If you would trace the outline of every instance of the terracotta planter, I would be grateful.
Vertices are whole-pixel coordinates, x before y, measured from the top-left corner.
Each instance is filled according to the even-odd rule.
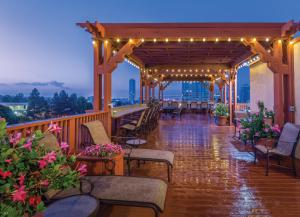
[[[267,146],[269,148],[273,148],[274,145],[276,141],[276,139],[272,138],[260,138],[260,139],[256,141],[257,146],[258,145]]]
[[[78,162],[81,162],[87,164],[87,175],[110,175],[111,173],[114,175],[124,175],[124,170],[123,155],[121,154],[117,156],[110,160],[106,159],[102,159],[93,157],[85,158],[80,158],[79,157]]]
[[[226,126],[227,124],[227,116],[217,116],[217,125],[220,126]]]
[[[271,118],[264,118],[264,122],[266,125],[273,126],[273,119]]]

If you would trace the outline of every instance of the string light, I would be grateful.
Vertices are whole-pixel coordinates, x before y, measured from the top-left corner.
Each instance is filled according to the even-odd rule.
[[[203,38],[202,41],[205,42],[206,40],[206,38]]]
[[[219,40],[220,39],[216,38],[215,41],[218,42]]]
[[[105,40],[105,44],[108,44],[108,40]]]
[[[190,38],[190,42],[193,42],[195,40],[192,38]]]
[[[131,39],[129,39],[129,42],[132,43],[134,41]]]
[[[155,37],[153,40],[154,44],[157,40]]]
[[[244,38],[241,38],[240,41],[243,42],[244,40]]]
[[[231,42],[231,38],[228,38],[228,42]]]
[[[120,38],[118,38],[115,40],[119,43],[120,42]]]
[[[253,38],[253,42],[256,42],[257,39],[255,38]]]
[[[178,38],[178,42],[181,42],[181,38]]]
[[[280,43],[281,45],[282,41],[281,38],[280,40],[279,38],[278,43]]]
[[[168,42],[169,40],[170,39],[166,38],[165,41]]]
[[[94,39],[92,42],[93,45],[96,45],[96,41]]]
[[[269,38],[266,38],[266,42],[269,42]]]
[[[142,38],[141,41],[144,42],[145,40],[146,39]]]

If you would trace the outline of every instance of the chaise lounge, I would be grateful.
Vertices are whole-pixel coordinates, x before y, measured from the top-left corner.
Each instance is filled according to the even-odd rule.
[[[149,149],[135,148],[125,148],[125,152],[124,159],[127,161],[128,173],[130,176],[130,161],[134,160],[141,161],[145,161],[162,162],[167,164],[168,176],[168,180],[170,183],[171,179],[171,171],[173,167],[174,155],[174,153],[169,151]],[[91,144],[103,144],[110,143],[112,142],[108,135],[107,134],[102,122],[98,121],[94,121],[83,124],[82,126],[86,129],[89,134],[92,141],[86,141],[88,142],[83,141],[83,145],[85,146]]]
[[[76,188],[73,188],[61,191],[57,190],[57,191],[48,192],[45,196],[50,202],[56,200],[74,195],[83,194],[88,194],[98,199],[101,203],[111,205],[118,205],[139,207],[152,208],[156,217],[164,210],[164,207],[167,190],[167,184],[163,181],[158,179],[137,177],[119,176],[86,176],[81,179],[80,187]],[[45,144],[50,148],[58,148],[58,143],[56,137],[51,134],[47,134],[41,143]]]

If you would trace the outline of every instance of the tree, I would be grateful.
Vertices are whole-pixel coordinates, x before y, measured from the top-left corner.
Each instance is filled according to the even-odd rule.
[[[52,105],[52,110],[55,115],[65,115],[70,114],[70,107],[68,93],[67,95],[66,91],[63,90],[58,93],[60,94],[56,93],[54,95],[51,103]]]
[[[29,97],[28,96],[28,101],[27,116],[32,117],[30,118],[37,119],[44,118],[46,117],[48,112],[49,112],[49,107],[48,103],[45,99],[44,97],[40,96],[40,95],[39,91],[35,88],[34,88],[31,93]]]
[[[70,113],[68,114],[77,114],[78,112],[77,113],[78,108],[77,103],[78,105],[78,99],[77,95],[73,93],[74,94],[71,94],[68,101],[69,101]]]
[[[5,118],[8,124],[14,124],[18,122],[18,118],[17,117],[10,108],[2,105],[0,105],[0,117],[1,117]]]
[[[89,110],[93,108],[93,105],[87,101],[87,99],[81,96],[82,97],[78,97],[77,102],[77,106],[76,113],[79,114],[85,113],[86,110]]]

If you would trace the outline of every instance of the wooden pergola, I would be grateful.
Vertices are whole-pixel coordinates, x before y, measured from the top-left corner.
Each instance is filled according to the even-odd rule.
[[[92,34],[94,50],[94,110],[101,110],[102,106],[107,111],[111,102],[111,74],[118,65],[126,59],[139,68],[141,76],[140,89],[141,102],[148,101],[150,96],[154,97],[154,88],[159,87],[159,100],[163,95],[163,91],[172,81],[210,81],[210,91],[213,91],[216,83],[225,96],[222,98],[226,101],[226,89],[230,90],[228,99],[231,121],[236,103],[236,75],[238,67],[246,61],[252,61],[254,56],[258,56],[260,61],[266,62],[274,74],[274,100],[275,122],[281,125],[286,121],[294,122],[294,114],[289,107],[294,105],[294,81],[292,37],[300,28],[300,23],[290,21],[286,23],[112,23],[86,22],[77,24]],[[102,105],[102,96],[104,96],[104,105]]]

